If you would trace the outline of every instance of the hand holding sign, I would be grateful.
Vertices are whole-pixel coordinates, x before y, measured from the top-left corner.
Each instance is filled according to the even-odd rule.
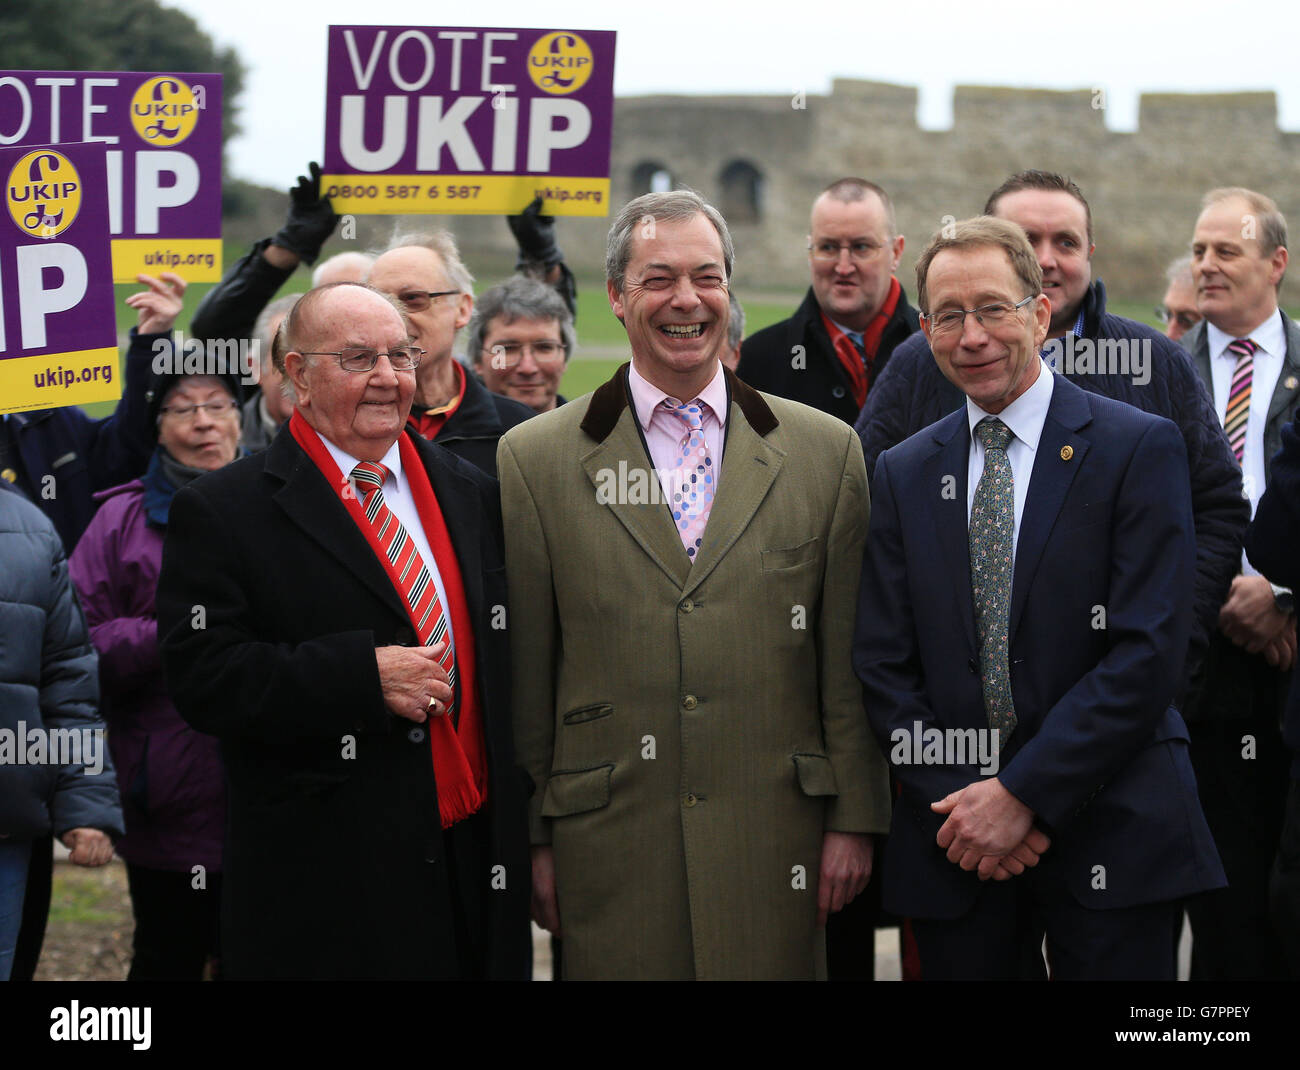
[[[321,168],[316,162],[310,162],[308,176],[299,176],[296,185],[289,189],[290,209],[285,225],[272,239],[272,243],[292,252],[309,265],[314,264],[325,241],[329,238],[339,220],[327,198],[322,197],[320,187]]]

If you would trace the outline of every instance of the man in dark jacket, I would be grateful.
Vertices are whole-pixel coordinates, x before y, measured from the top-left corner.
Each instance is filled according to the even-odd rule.
[[[812,284],[801,306],[792,317],[755,333],[743,342],[737,375],[754,388],[810,405],[852,424],[861,408],[870,388],[896,346],[919,328],[918,318],[895,276],[905,241],[898,232],[891,200],[880,186],[859,178],[843,178],[832,184],[814,201],[808,245]]]
[[[1185,350],[1146,325],[1106,313],[1104,285],[1091,279],[1092,228],[1089,208],[1077,186],[1061,176],[1033,171],[1014,175],[989,198],[984,212],[1015,222],[1026,231],[1043,273],[1044,291],[1053,308],[1044,358],[1060,373],[1085,390],[1119,400],[1173,421],[1182,433],[1188,456],[1197,548],[1195,617],[1183,679],[1186,688],[1217,626],[1219,608],[1240,562],[1242,538],[1249,519],[1249,503],[1243,499],[1241,475],[1206,390],[1199,380]],[[899,347],[873,389],[857,423],[869,472],[881,453],[963,405],[962,394],[941,374],[923,334],[917,334]],[[1115,358],[1117,351],[1127,355],[1127,368]]]
[[[1260,499],[1245,545],[1251,564],[1279,582],[1293,589],[1300,587],[1300,447],[1300,435],[1292,422],[1280,430],[1281,450],[1272,459],[1268,488]],[[1300,980],[1300,692],[1293,684],[1285,705],[1283,737],[1290,763],[1288,788],[1276,856],[1273,862],[1269,892],[1271,922],[1292,980]]]
[[[454,237],[445,230],[433,229],[421,234],[395,237],[386,252],[377,258],[367,282],[401,302],[410,320],[417,345],[426,351],[419,368],[411,421],[422,436],[436,442],[495,477],[497,443],[505,431],[535,414],[528,406],[490,391],[452,355],[456,333],[468,324],[473,311],[473,279],[460,257]]]
[[[409,346],[411,327],[389,299],[366,286],[343,284],[310,291],[288,314],[284,363],[298,400],[293,414],[268,449],[195,481],[175,494],[170,511],[157,601],[163,663],[175,708],[194,728],[218,736],[227,773],[229,813],[223,888],[223,958],[230,978],[527,979],[531,958],[528,923],[529,865],[523,776],[514,762],[510,732],[507,632],[495,624],[505,605],[503,541],[497,483],[407,428],[419,354]]]
[[[1203,668],[1186,709],[1192,743],[1191,752],[1203,804],[1229,879],[1230,887],[1188,900],[1187,911],[1193,934],[1191,977],[1195,980],[1237,981],[1283,978],[1285,968],[1278,939],[1268,915],[1269,879],[1279,839],[1287,786],[1288,757],[1278,726],[1291,681],[1296,653],[1295,595],[1270,573],[1262,574],[1238,558],[1240,569],[1224,599]],[[1192,268],[1202,320],[1183,337],[1195,368],[1210,393],[1240,468],[1247,503],[1257,503],[1272,477],[1271,460],[1281,447],[1281,431],[1300,400],[1300,328],[1277,307],[1277,291],[1288,264],[1286,220],[1270,198],[1244,188],[1225,188],[1207,192],[1192,240]]]

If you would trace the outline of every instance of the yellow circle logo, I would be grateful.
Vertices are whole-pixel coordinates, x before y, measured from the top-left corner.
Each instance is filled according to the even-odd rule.
[[[559,31],[543,35],[530,49],[528,60],[528,72],[534,84],[548,94],[561,95],[573,93],[587,83],[593,71],[593,58],[591,50],[583,38],[571,32]]]
[[[180,143],[190,136],[197,124],[201,102],[188,84],[173,76],[167,75],[149,79],[140,85],[132,97],[130,118],[133,128],[144,141],[155,147],[169,147]]]
[[[6,200],[11,218],[26,235],[50,240],[69,228],[77,216],[82,200],[82,182],[74,165],[64,155],[49,149],[42,149],[24,155],[10,171],[5,190]]]

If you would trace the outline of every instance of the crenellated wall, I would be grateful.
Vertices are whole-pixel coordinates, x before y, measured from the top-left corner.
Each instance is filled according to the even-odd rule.
[[[1245,185],[1264,191],[1300,228],[1300,134],[1279,131],[1274,93],[1188,94],[1152,93],[1141,97],[1137,132],[1108,131],[1101,92],[963,86],[955,89],[951,130],[922,131],[916,122],[917,90],[913,87],[837,78],[829,94],[806,96],[653,96],[617,99],[612,162],[613,211],[641,191],[633,182],[653,165],[666,169],[675,184],[690,186],[718,204],[730,218],[738,248],[737,284],[751,290],[801,287],[807,280],[805,238],[811,201],[828,181],[852,173],[878,182],[891,193],[907,243],[900,278],[913,294],[915,256],[946,214],[960,218],[980,212],[987,194],[1013,171],[1030,167],[1061,171],[1076,179],[1092,206],[1097,250],[1094,267],[1115,297],[1153,302],[1163,291],[1163,269],[1170,259],[1186,250],[1202,193],[1217,185]],[[571,261],[594,270],[600,265],[608,220],[564,220],[559,236]],[[725,168],[736,163],[751,165],[760,174],[757,222],[744,219],[746,205],[729,198],[721,180]],[[509,235],[499,221],[462,219],[454,224],[471,254],[475,248],[509,249]],[[1288,304],[1300,300],[1300,282],[1289,279],[1282,296]]]

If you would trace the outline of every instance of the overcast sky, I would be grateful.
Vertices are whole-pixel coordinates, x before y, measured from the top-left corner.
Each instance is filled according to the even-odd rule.
[[[952,88],[960,83],[1106,91],[1108,127],[1118,130],[1136,129],[1138,95],[1145,91],[1276,90],[1280,125],[1300,132],[1300,65],[1295,62],[1300,16],[1295,9],[1257,0],[1228,4],[1206,0],[1154,5],[1121,0],[1049,5],[978,4],[965,0],[878,3],[801,0],[619,4],[589,0],[553,0],[545,4],[499,0],[483,5],[431,5],[399,0],[295,0],[292,4],[257,0],[169,0],[196,20],[219,44],[235,46],[249,70],[241,118],[244,135],[230,146],[231,169],[242,178],[283,187],[323,150],[326,26],[336,24],[532,27],[617,30],[615,93],[826,93],[834,77],[852,77],[919,86],[918,120],[923,127],[942,130],[950,125]]]

